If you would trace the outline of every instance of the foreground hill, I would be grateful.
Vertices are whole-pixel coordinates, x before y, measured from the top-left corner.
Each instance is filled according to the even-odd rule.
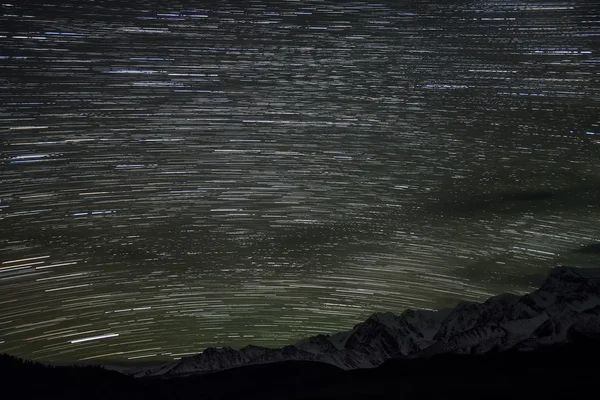
[[[74,367],[55,367],[23,362],[14,358],[0,357],[0,381],[4,391],[20,398],[69,399],[268,399],[446,399],[450,398],[473,399],[533,399],[594,398],[598,390],[596,380],[600,372],[600,341],[571,332],[568,344],[557,344],[527,352],[513,350],[476,355],[443,354],[427,358],[390,360],[375,368],[348,370],[322,363],[295,361],[255,365],[195,376],[167,378],[134,378],[98,368]]]

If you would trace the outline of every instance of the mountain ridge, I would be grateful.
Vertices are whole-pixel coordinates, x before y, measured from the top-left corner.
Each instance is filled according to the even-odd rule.
[[[494,296],[481,303],[463,302],[454,308],[436,311],[422,310],[406,310],[398,315],[389,312],[373,314],[347,331],[330,335],[322,334],[303,339],[295,344],[273,349],[250,345],[238,350],[226,347],[219,349],[209,348],[196,355],[157,367],[131,371],[134,377],[173,377],[208,373],[244,366],[285,361],[306,361],[327,363],[345,370],[376,367],[388,360],[400,358],[427,358],[441,354],[483,354],[491,351],[528,350],[556,343],[568,343],[569,333],[574,330],[595,337],[600,337],[600,269],[590,269],[562,266],[552,270],[539,289],[522,296],[507,293]]]

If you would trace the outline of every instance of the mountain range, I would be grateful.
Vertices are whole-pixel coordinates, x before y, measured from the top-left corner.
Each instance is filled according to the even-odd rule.
[[[319,362],[333,365],[344,370],[348,370],[378,367],[388,360],[429,358],[446,354],[481,354],[503,352],[511,350],[525,351],[538,350],[547,346],[570,342],[573,336],[600,339],[600,269],[587,269],[571,267],[558,267],[552,271],[538,290],[525,295],[503,294],[492,297],[482,303],[462,302],[454,308],[437,311],[408,310],[398,315],[391,313],[375,313],[348,331],[330,335],[317,335],[287,346],[275,349],[255,346],[248,346],[238,350],[226,347],[220,349],[208,348],[200,354],[155,367],[130,370],[129,374],[136,377],[181,377],[219,371],[238,367],[288,361]]]

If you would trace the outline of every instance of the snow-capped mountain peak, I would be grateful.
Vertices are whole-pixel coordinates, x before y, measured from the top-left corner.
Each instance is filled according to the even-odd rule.
[[[442,353],[484,353],[490,350],[526,349],[569,340],[570,333],[575,332],[600,336],[600,270],[560,267],[553,270],[538,290],[523,296],[511,294],[501,294],[481,303],[462,302],[454,308],[439,311],[417,310],[407,310],[398,316],[390,312],[374,314],[348,331],[332,335],[317,335],[278,349],[250,346],[237,350],[230,348],[215,349],[210,348],[195,356],[185,358],[161,367],[139,371],[135,376],[162,375],[170,376],[210,372],[245,365],[293,360],[320,361],[348,369],[378,366],[386,360],[395,357],[425,357]]]

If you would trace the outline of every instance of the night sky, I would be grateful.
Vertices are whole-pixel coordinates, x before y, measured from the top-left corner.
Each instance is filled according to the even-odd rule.
[[[548,270],[558,264],[599,266],[600,251],[577,251],[600,240],[600,1],[433,1],[342,2],[326,1],[217,1],[2,0],[0,20],[0,351],[37,360],[152,361],[173,359],[211,347],[280,346],[314,334],[346,330],[376,311],[400,312],[407,308],[435,309],[508,291],[520,293],[534,289]]]

